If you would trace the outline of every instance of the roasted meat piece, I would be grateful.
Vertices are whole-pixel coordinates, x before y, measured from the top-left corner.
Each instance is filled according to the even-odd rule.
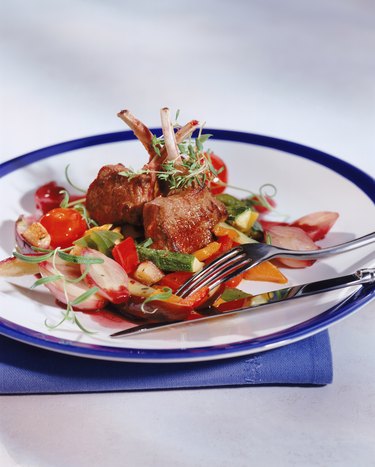
[[[127,171],[126,167],[121,164],[107,165],[101,168],[96,178],[89,187],[86,198],[86,205],[90,215],[99,225],[108,223],[119,224],[129,223],[136,225],[143,225],[142,214],[144,204],[152,200],[156,195],[157,186],[153,174],[144,174],[138,175],[133,178],[128,178],[119,174],[119,172]]]
[[[166,197],[158,197],[144,205],[143,214],[145,232],[145,236],[152,239],[154,248],[186,253],[190,253],[208,244],[212,239],[212,229],[219,222],[225,220],[227,213],[225,206],[213,196],[207,188],[197,188],[179,191]]]

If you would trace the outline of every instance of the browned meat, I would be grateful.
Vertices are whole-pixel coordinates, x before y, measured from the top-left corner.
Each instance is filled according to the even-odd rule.
[[[89,187],[86,198],[86,205],[90,215],[97,223],[102,224],[108,223],[119,224],[128,223],[136,225],[143,225],[142,215],[143,207],[145,203],[152,200],[156,195],[157,185],[155,182],[155,176],[151,174],[144,174],[138,175],[131,179],[126,178],[118,173],[127,170],[124,165],[120,164],[114,165],[107,165],[101,168],[96,178]]]
[[[227,212],[225,206],[219,201],[206,189],[194,189],[184,190],[166,197],[158,197],[144,205],[143,215],[146,238],[151,238],[153,241],[153,247],[157,249],[164,249],[186,253],[190,253],[208,244],[212,239],[212,229],[219,222],[224,220],[227,216]]]

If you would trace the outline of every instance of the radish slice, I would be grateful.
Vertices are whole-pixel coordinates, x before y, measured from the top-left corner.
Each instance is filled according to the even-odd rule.
[[[294,250],[317,250],[319,248],[303,230],[297,227],[285,226],[279,226],[275,225],[270,227],[266,230],[266,239],[268,235],[271,240],[271,244],[278,247]],[[303,268],[312,265],[316,260],[298,260],[286,258],[278,258],[278,261],[284,265],[293,268]]]
[[[83,248],[80,255],[103,259],[103,263],[99,264],[91,264],[85,280],[88,284],[97,286],[100,290],[100,294],[114,304],[119,304],[128,300],[129,296],[129,281],[127,273],[125,271],[117,262],[96,250],[88,248]],[[81,264],[81,270],[82,274],[85,270],[85,265]]]
[[[315,241],[323,239],[339,217],[339,214],[336,212],[323,211],[321,212],[315,212],[302,217],[297,220],[293,222],[292,226],[298,227],[305,231],[313,241]]]
[[[59,274],[64,275],[65,279],[65,289],[64,286],[64,281],[61,279],[44,284],[50,291],[54,297],[62,303],[67,304],[67,298],[71,303],[84,293],[88,291],[90,288],[83,280],[76,283],[72,283],[67,281],[78,279],[81,275],[80,265],[73,263],[69,263],[58,258],[56,258],[55,265],[55,269],[51,260],[45,261],[39,264],[39,271],[42,277],[50,277]],[[104,307],[107,303],[103,296],[96,292],[78,305],[74,306],[75,310],[95,311]]]

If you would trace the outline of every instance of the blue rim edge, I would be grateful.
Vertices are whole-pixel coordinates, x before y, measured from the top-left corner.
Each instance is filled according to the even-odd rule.
[[[137,349],[113,347],[79,343],[46,335],[15,324],[5,320],[0,321],[0,333],[16,340],[42,348],[86,357],[128,361],[155,361],[166,362],[181,359],[199,359],[213,357],[218,355],[222,358],[248,351],[252,352],[285,343],[292,342],[325,329],[332,324],[342,319],[372,300],[375,295],[375,285],[361,288],[347,299],[314,318],[308,320],[282,331],[258,338],[226,345],[174,350],[156,349]],[[350,164],[326,153],[297,143],[262,135],[227,130],[207,129],[205,131],[214,135],[213,139],[251,144],[275,149],[313,161],[331,169],[353,183],[365,193],[375,203],[375,183],[373,178]],[[87,147],[136,139],[132,131],[122,131],[92,136],[61,143],[28,153],[10,160],[0,165],[0,178],[31,163],[59,154]],[[154,128],[150,130],[156,134],[160,133],[160,128]]]

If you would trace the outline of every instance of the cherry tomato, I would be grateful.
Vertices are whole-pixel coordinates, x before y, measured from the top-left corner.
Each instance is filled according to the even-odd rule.
[[[59,207],[65,195],[59,192],[65,188],[61,186],[58,186],[55,181],[51,181],[37,189],[34,196],[36,208],[41,211],[45,214],[49,211],[55,208]]]
[[[34,198],[36,209],[41,211],[44,214],[55,208],[59,207],[64,198],[64,194],[60,192],[66,189],[60,185],[59,187],[55,181],[52,181],[38,188],[34,194]],[[83,196],[75,195],[70,195],[69,200],[74,201],[79,199]]]
[[[55,208],[47,213],[40,219],[40,223],[46,228],[51,237],[51,246],[54,248],[58,247],[65,248],[71,246],[75,240],[83,236],[87,228],[86,222],[78,211],[70,208]]]
[[[228,181],[228,171],[226,165],[222,159],[218,156],[212,153],[209,154],[212,164],[216,171],[220,172],[217,177],[216,177],[211,181],[209,186],[211,192],[215,195],[222,193],[225,189]],[[217,182],[219,181],[225,184],[225,186]],[[216,179],[216,183],[215,182]]]

